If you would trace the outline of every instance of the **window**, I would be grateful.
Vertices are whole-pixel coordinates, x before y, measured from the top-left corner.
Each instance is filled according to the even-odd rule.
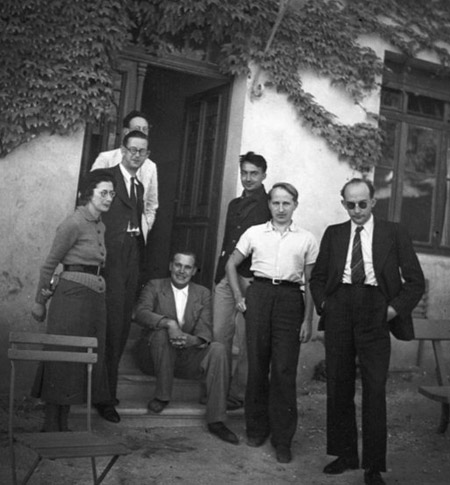
[[[375,170],[374,182],[377,201],[374,211],[374,215],[390,220],[399,221],[406,225],[417,249],[423,251],[450,255],[450,76],[441,72],[441,67],[428,63],[412,63],[387,52],[381,95],[380,126],[384,132],[384,140],[382,150],[382,160]]]

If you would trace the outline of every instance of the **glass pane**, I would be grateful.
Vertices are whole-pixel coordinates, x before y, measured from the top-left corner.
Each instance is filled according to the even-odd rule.
[[[426,96],[418,95],[408,92],[408,104],[407,109],[408,113],[439,119],[443,119],[444,113],[444,102],[436,99],[431,98]]]
[[[389,215],[389,208],[392,196],[392,191],[393,171],[377,167],[374,176],[375,198],[377,201],[373,211],[374,215],[380,218],[387,220]]]
[[[385,120],[380,122],[379,126],[383,133],[382,150],[382,159],[380,163],[382,166],[393,167],[394,163],[396,147],[396,131],[397,123],[393,121],[389,120]]]
[[[431,243],[430,231],[435,185],[436,180],[435,177],[428,177],[412,172],[405,172],[402,194],[402,199],[401,222],[406,225],[413,240],[418,242]]]
[[[381,106],[385,108],[389,108],[399,110],[401,110],[402,106],[402,92],[399,90],[383,87],[382,86],[381,95]]]
[[[450,145],[447,148],[447,158],[446,162],[447,166],[446,189],[446,199],[443,201],[444,205],[444,217],[440,245],[446,247],[450,247],[450,177],[449,179],[450,171]]]
[[[405,169],[411,171],[424,174],[435,174],[436,170],[436,164],[439,142],[440,133],[433,129],[415,126],[408,126],[408,132],[406,154]]]

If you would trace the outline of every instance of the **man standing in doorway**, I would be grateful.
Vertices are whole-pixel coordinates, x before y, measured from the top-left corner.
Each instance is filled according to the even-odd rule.
[[[140,131],[131,131],[125,135],[121,148],[122,160],[120,164],[103,170],[113,175],[116,181],[116,196],[107,214],[102,218],[106,227],[105,242],[107,254],[105,268],[107,319],[106,346],[106,362],[111,395],[117,405],[118,366],[129,334],[133,307],[135,303],[138,286],[141,259],[144,246],[144,241],[141,224],[143,208],[143,187],[137,176],[138,172],[148,155],[148,137]],[[105,419],[116,423],[121,419],[113,406],[99,406],[98,411]]]
[[[272,218],[269,222],[251,227],[242,235],[226,266],[227,274],[238,310],[246,313],[247,346],[248,354],[248,380],[245,398],[245,411],[247,442],[249,446],[260,447],[271,434],[271,442],[276,451],[277,462],[286,463],[291,462],[291,443],[297,427],[297,407],[296,380],[300,343],[307,343],[311,337],[313,304],[308,282],[318,251],[318,245],[313,235],[293,222],[292,215],[298,205],[298,192],[290,183],[279,183],[274,185],[269,193],[269,206]],[[254,274],[254,280],[247,290],[246,297],[240,291],[237,268],[244,259],[251,255],[251,270]]]
[[[144,187],[144,216],[147,227],[144,231],[144,238],[146,238],[154,223],[158,206],[158,188],[157,169],[156,164],[147,157],[143,162],[136,175]],[[122,137],[132,131],[140,131],[148,137],[149,133],[149,123],[145,114],[139,111],[134,110],[127,114],[123,120],[123,126]],[[122,152],[121,147],[113,150],[102,152],[99,154],[91,169],[92,170],[103,168],[111,168],[121,163],[122,159]]]
[[[226,219],[222,249],[216,270],[213,312],[213,324],[214,340],[225,345],[228,359],[231,380],[226,407],[230,410],[238,409],[243,406],[247,377],[247,357],[245,337],[245,321],[242,313],[237,311],[232,291],[225,273],[225,266],[237,243],[242,234],[251,226],[263,223],[271,219],[267,201],[267,195],[262,182],[266,179],[267,164],[265,158],[253,152],[249,152],[240,157],[240,178],[244,190],[241,196],[232,200],[229,204]],[[247,257],[237,268],[239,284],[241,291],[244,295],[252,277],[250,269],[251,257]],[[235,332],[239,335],[239,355],[234,373],[232,375],[232,351]]]
[[[324,468],[325,474],[340,474],[346,471],[359,468],[357,429],[354,398],[355,394],[356,358],[358,359],[362,383],[362,466],[365,470],[364,481],[366,485],[381,485],[385,483],[380,473],[386,471],[387,426],[386,419],[386,385],[390,356],[390,331],[400,340],[412,340],[414,336],[411,312],[419,301],[425,289],[423,273],[407,232],[401,225],[373,218],[372,211],[375,204],[373,185],[367,180],[355,178],[346,183],[341,191],[342,203],[350,218],[346,223],[329,226],[325,231],[310,282],[311,290],[317,311],[320,315],[319,330],[325,330],[325,339],[327,382],[327,453],[338,457]]]

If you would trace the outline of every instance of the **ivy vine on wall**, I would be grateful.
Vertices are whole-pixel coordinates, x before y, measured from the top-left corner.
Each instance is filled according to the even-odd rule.
[[[269,86],[286,95],[297,111],[300,120],[319,136],[323,137],[331,148],[354,168],[363,171],[375,165],[380,158],[382,135],[370,118],[377,116],[367,113],[367,122],[348,125],[343,124],[303,89],[300,70],[311,70],[330,79],[332,84],[345,90],[355,103],[360,103],[365,95],[376,87],[383,69],[383,60],[378,58],[373,50],[358,43],[361,36],[378,36],[410,57],[424,50],[434,53],[445,68],[450,66],[450,55],[444,44],[450,45],[450,3],[446,0],[188,0],[73,0],[69,3],[59,0],[25,0],[18,2],[8,0],[1,8],[0,18],[1,36],[0,52],[7,62],[1,66],[0,97],[2,116],[0,123],[0,154],[4,155],[17,146],[43,130],[65,134],[86,122],[108,115],[112,104],[111,75],[115,56],[126,43],[142,47],[155,55],[191,48],[202,50],[214,58],[223,72],[231,75],[246,73],[253,62],[269,76]]]

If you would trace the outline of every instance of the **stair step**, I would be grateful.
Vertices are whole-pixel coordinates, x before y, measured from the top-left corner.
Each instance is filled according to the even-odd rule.
[[[206,409],[204,405],[197,404],[190,402],[172,402],[159,414],[155,414],[148,411],[147,406],[147,401],[143,402],[139,402],[127,400],[122,401],[116,408],[122,419],[119,424],[111,424],[111,426],[124,426],[134,428],[177,427],[200,426],[204,424],[205,413]],[[86,406],[72,406],[71,411],[70,420],[81,427],[86,416]],[[92,412],[92,424],[94,428],[101,424],[109,424],[94,411]],[[243,416],[243,408],[237,410],[227,412],[228,418],[237,418]]]

